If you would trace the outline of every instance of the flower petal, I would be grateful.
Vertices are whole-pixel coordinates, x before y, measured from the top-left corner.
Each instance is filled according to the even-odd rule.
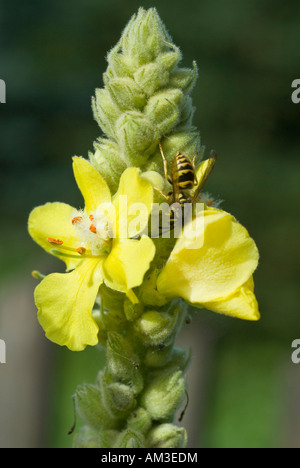
[[[250,237],[246,229],[233,218],[230,214],[218,209],[212,209],[202,212],[203,220],[202,230],[193,235],[191,223],[185,226],[183,236],[178,239],[170,256],[158,279],[157,285],[159,292],[167,297],[182,297],[192,303],[201,303],[215,301],[232,294],[247,281],[257,267],[258,261],[258,252],[255,243]]]
[[[92,346],[98,344],[98,326],[92,316],[92,311],[99,288],[102,282],[101,264],[98,260],[90,259],[84,261],[74,270],[70,273],[63,274],[59,273],[50,274],[38,285],[35,291],[35,300],[38,311],[39,322],[45,331],[47,338],[60,345],[64,345],[73,351],[81,351],[88,345]]]
[[[260,319],[260,314],[258,308],[258,304],[255,296],[253,290],[253,281],[252,276],[247,282],[239,288],[231,295],[227,297],[214,302],[208,302],[201,305],[194,304],[197,307],[206,308],[206,309],[219,313],[245,320],[256,321]]]
[[[103,268],[105,276],[105,283],[112,288],[126,293],[132,302],[136,302],[132,294],[132,288],[139,286],[142,284],[144,276],[149,267],[152,260],[155,254],[155,247],[153,241],[149,238],[145,236],[138,240],[134,239],[120,240],[114,240],[112,250],[104,262]]]
[[[35,208],[30,214],[28,222],[28,231],[32,238],[45,250],[51,254],[50,250],[55,246],[47,241],[47,238],[51,238],[63,241],[66,244],[70,247],[74,247],[76,238],[74,228],[71,221],[74,210],[71,206],[63,203],[56,202],[54,203],[49,203]],[[60,257],[66,264],[68,269],[74,268],[78,264],[78,260],[66,257]]]
[[[94,210],[103,203],[107,203],[111,202],[111,196],[110,191],[103,177],[99,173],[86,159],[79,157],[73,157],[73,168],[75,179],[84,199],[86,211],[90,212]]]
[[[115,208],[116,218],[115,236],[124,239],[132,237],[143,231],[147,224],[151,210],[153,199],[153,189],[151,183],[147,180],[139,175],[140,171],[138,168],[128,168],[123,173],[121,177],[118,190],[114,197],[113,202]]]

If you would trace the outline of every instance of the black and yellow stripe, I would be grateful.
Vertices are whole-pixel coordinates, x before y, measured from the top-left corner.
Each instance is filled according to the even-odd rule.
[[[180,190],[184,190],[193,188],[195,179],[195,174],[193,166],[188,158],[181,153],[177,153],[173,161],[172,168],[172,179],[173,185],[175,184]]]

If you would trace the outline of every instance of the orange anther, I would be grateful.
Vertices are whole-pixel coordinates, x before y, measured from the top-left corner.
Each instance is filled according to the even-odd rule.
[[[63,244],[63,241],[61,240],[56,239],[48,237],[47,240],[50,244],[61,245]]]
[[[76,250],[80,255],[84,255],[86,251],[86,248],[82,247],[77,248]]]
[[[77,216],[72,219],[72,224],[74,224],[78,222],[82,221],[82,217],[81,216]]]
[[[213,204],[213,200],[209,200],[207,204],[210,208]]]
[[[97,230],[96,232],[96,227],[92,224],[91,223],[89,230],[94,233],[96,234]]]
[[[94,220],[94,216],[91,214],[90,216],[89,214],[89,218],[92,222]]]

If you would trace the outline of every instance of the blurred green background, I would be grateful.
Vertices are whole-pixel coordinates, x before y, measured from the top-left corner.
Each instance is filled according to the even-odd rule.
[[[259,268],[255,274],[256,292],[262,316],[260,323],[247,323],[199,310],[193,322],[204,338],[210,336],[202,359],[203,369],[193,376],[192,382],[201,381],[197,434],[192,435],[196,447],[300,447],[300,366],[291,363],[292,341],[300,336],[299,291],[299,240],[300,224],[298,203],[300,191],[300,106],[291,102],[291,82],[300,76],[300,1],[242,0],[179,0],[154,2],[86,0],[40,2],[36,0],[2,0],[0,8],[0,78],[5,80],[7,88],[6,104],[0,104],[0,198],[1,202],[0,231],[0,277],[3,306],[6,291],[11,291],[10,298],[22,290],[22,281],[26,286],[25,297],[31,298],[36,282],[29,273],[34,267],[46,273],[63,268],[60,264],[48,258],[29,238],[26,228],[28,214],[34,206],[50,201],[62,201],[77,206],[82,202],[71,172],[71,156],[76,155],[86,156],[101,132],[92,116],[91,100],[95,87],[102,87],[102,74],[106,68],[105,54],[117,42],[126,23],[139,7],[155,7],[183,54],[182,66],[190,67],[195,59],[199,68],[199,78],[192,95],[196,110],[194,121],[208,150],[214,147],[219,155],[217,165],[207,185],[209,191],[224,201],[222,206],[246,226],[259,247],[261,257]],[[73,422],[72,394],[79,383],[93,381],[104,359],[94,348],[77,355],[45,341],[43,331],[38,328],[37,353],[44,356],[35,379],[39,411],[28,410],[34,425],[38,424],[36,446],[53,447],[70,447],[72,439],[66,434]],[[10,309],[9,325],[0,330],[0,337],[7,342],[7,364],[0,364],[0,408],[7,408],[22,429],[17,443],[13,435],[2,440],[2,446],[27,445],[25,433],[31,429],[17,410],[13,394],[4,393],[5,378],[17,379],[13,388],[22,388],[24,381],[14,368],[18,363],[11,358],[14,344],[9,342],[9,328],[13,327],[16,344],[24,324],[36,324],[35,308],[30,302],[30,312],[22,324]],[[20,407],[22,411],[30,404],[30,387],[25,387]],[[8,423],[0,410],[3,432]],[[2,308],[2,323],[8,320]]]

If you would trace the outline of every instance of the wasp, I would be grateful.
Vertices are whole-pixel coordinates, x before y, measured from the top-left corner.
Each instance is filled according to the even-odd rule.
[[[195,168],[195,161],[198,153],[195,154],[192,161],[186,156],[179,151],[177,153],[173,159],[171,165],[171,177],[168,173],[168,163],[164,155],[161,143],[159,139],[159,146],[164,166],[164,172],[166,180],[172,185],[172,190],[167,195],[159,190],[162,196],[168,201],[170,205],[178,203],[180,207],[184,209],[184,205],[189,204],[194,205],[215,164],[217,157],[216,152],[212,150],[208,159],[202,162],[198,169]],[[176,210],[172,207],[169,212],[170,222],[170,227],[173,228],[176,216]],[[197,188],[191,193],[186,193],[186,190],[190,191],[195,187]]]

